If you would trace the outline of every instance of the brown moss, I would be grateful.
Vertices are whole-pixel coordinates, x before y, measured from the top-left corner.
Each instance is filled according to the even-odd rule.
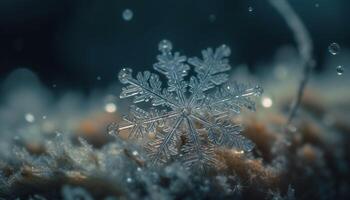
[[[255,120],[245,126],[245,130],[243,132],[244,135],[255,143],[258,150],[261,151],[263,159],[268,161],[272,160],[271,149],[272,145],[276,140],[276,133],[274,133],[267,128],[265,124],[262,123]]]
[[[270,167],[264,166],[261,160],[257,159],[251,159],[246,158],[244,154],[239,154],[233,150],[223,150],[218,152],[218,156],[221,161],[227,166],[226,171],[227,169],[228,173],[235,174],[243,180],[247,181],[255,185],[262,185],[265,187],[274,188],[278,188],[281,178],[281,173],[274,169]]]

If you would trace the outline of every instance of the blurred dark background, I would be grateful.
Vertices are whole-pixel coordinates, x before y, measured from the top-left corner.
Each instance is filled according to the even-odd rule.
[[[294,42],[291,32],[281,17],[266,0],[143,0],[124,1],[116,0],[0,0],[0,81],[4,79],[8,73],[19,67],[26,67],[34,71],[47,86],[62,89],[68,88],[87,91],[92,87],[103,87],[116,80],[118,71],[125,66],[133,68],[148,68],[155,60],[158,42],[165,38],[172,41],[175,49],[189,56],[198,56],[201,49],[211,46],[217,46],[224,43],[229,45],[233,52],[231,58],[232,64],[246,63],[250,66],[261,63],[270,61],[278,48]],[[325,57],[329,56],[328,45],[333,42],[339,43],[342,48],[350,47],[350,26],[348,26],[350,1],[346,0],[289,0],[291,4],[303,20],[313,38],[315,45],[315,57],[318,63],[317,70],[321,70]],[[133,10],[133,19],[127,22],[122,18],[122,14],[125,9]],[[254,67],[250,67],[251,72],[255,71]],[[248,7],[253,9],[250,13]]]

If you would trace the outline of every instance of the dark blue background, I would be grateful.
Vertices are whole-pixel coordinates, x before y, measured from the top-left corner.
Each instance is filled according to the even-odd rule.
[[[293,37],[281,17],[266,0],[137,0],[131,1],[103,0],[0,0],[0,80],[17,67],[28,67],[38,74],[41,80],[49,86],[56,84],[63,88],[80,89],[86,91],[93,87],[102,87],[107,85],[115,79],[120,68],[126,66],[136,69],[147,68],[154,62],[158,43],[161,39],[166,38],[172,41],[175,49],[189,56],[197,56],[203,48],[210,46],[217,46],[224,43],[230,45],[233,51],[231,58],[232,64],[247,63],[253,66],[258,63],[271,61],[275,52],[283,45],[294,43]],[[300,15],[311,34],[315,44],[315,56],[319,64],[317,69],[321,71],[324,58],[328,53],[327,48],[331,42],[338,42],[343,48],[350,47],[350,36],[349,15],[350,1],[346,0],[290,0],[291,4]],[[130,8],[134,13],[134,18],[128,22],[124,21],[121,16],[125,8]],[[212,24],[208,18],[212,14],[216,15],[216,19]],[[96,76],[102,76],[101,82],[96,80]],[[249,5],[253,7],[254,11],[248,12]],[[319,7],[314,6],[318,3]]]

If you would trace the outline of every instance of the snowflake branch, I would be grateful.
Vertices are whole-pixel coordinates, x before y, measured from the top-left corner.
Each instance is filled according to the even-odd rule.
[[[180,112],[169,112],[169,113],[151,118],[147,118],[128,125],[122,126],[117,127],[117,130],[115,131],[119,132],[128,129],[132,128],[140,124],[145,125],[143,124],[153,123],[155,122],[164,120],[178,116],[179,116]]]
[[[166,96],[150,87],[148,84],[143,84],[138,80],[131,77],[132,70],[130,69],[122,69],[122,70],[119,75],[119,77],[120,81],[124,84],[129,84],[135,87],[129,88],[123,88],[123,89],[121,97],[122,98],[133,96],[138,95],[136,94],[141,94],[142,91],[146,91],[144,92],[154,95],[154,96],[149,97],[154,99],[154,97],[163,100],[164,104],[166,104],[173,107],[179,107],[179,105],[171,99],[166,97]],[[154,75],[152,80],[156,79]],[[127,73],[124,71],[129,70]],[[152,79],[152,76],[150,76],[150,79]]]
[[[155,146],[152,147],[156,149],[156,152],[152,159],[152,166],[155,166],[157,163],[159,159],[160,161],[162,154],[163,154],[168,157],[171,153],[167,152],[169,151],[169,148],[174,141],[173,139],[175,135],[178,128],[183,120],[183,117],[179,116],[181,117],[178,117],[174,125],[169,133],[163,138],[159,147]]]

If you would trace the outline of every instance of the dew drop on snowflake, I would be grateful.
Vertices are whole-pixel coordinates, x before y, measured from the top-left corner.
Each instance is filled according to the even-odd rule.
[[[340,65],[336,67],[336,71],[338,75],[342,75],[344,72],[344,70],[343,66]]]
[[[224,54],[222,55],[226,57],[230,56],[231,52],[230,48],[226,45],[224,43],[221,47],[223,50],[222,54]]]
[[[339,44],[335,43],[331,43],[328,48],[329,52],[333,55],[337,55],[340,51],[340,47]]]
[[[126,82],[127,84],[128,79],[131,78],[132,73],[132,69],[128,68],[124,68],[119,72],[118,77],[121,83],[125,84]]]
[[[128,9],[125,9],[122,14],[122,16],[125,21],[129,21],[132,20],[133,16],[133,14],[132,10]]]
[[[29,113],[28,113],[26,114],[25,115],[25,120],[30,123],[33,123],[35,120],[35,118],[33,114]]]
[[[159,51],[160,51],[164,53],[170,52],[172,49],[172,43],[168,40],[165,39],[161,41],[158,46]]]
[[[249,6],[248,9],[249,12],[253,12],[253,10],[254,10],[252,6]]]

